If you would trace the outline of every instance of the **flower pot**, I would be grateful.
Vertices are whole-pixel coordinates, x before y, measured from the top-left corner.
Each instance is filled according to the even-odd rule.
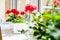
[[[29,28],[27,24],[25,23],[13,23],[13,27],[14,33],[21,33],[18,31],[23,29],[26,30]]]
[[[2,36],[6,36],[11,35],[13,34],[13,30],[12,23],[6,22],[2,22],[0,23],[2,34]]]

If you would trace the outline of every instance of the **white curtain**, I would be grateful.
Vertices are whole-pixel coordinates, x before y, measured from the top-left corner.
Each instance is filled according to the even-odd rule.
[[[0,22],[1,20],[4,21],[4,17],[5,9],[5,0],[0,0]]]

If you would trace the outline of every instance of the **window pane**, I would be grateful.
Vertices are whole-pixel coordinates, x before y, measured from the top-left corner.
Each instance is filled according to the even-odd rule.
[[[17,9],[20,11],[24,11],[26,3],[26,0],[17,0]]]
[[[44,6],[52,6],[53,0],[44,0],[42,1]]]

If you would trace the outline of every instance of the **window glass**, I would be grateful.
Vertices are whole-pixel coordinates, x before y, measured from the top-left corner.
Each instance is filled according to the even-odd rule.
[[[53,0],[44,0],[42,1],[44,6],[52,6]]]

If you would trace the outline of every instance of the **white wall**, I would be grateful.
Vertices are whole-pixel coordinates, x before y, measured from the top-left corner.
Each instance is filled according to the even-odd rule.
[[[0,19],[4,20],[4,16],[5,10],[5,0],[0,0]]]

